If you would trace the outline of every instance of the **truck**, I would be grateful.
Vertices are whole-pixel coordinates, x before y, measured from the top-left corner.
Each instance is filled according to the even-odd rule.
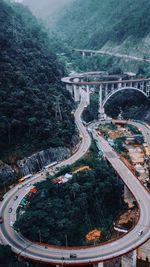
[[[19,179],[18,182],[20,183],[27,179],[28,179],[33,176],[31,175],[33,174],[29,174]]]
[[[48,168],[52,168],[54,166],[59,162],[56,161],[54,162],[53,162],[50,164],[43,167],[42,170],[47,170]]]

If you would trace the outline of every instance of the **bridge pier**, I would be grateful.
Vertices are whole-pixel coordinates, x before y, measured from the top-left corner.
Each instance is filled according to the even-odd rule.
[[[73,96],[72,84],[66,84],[66,90],[69,91],[72,96]]]
[[[86,102],[88,106],[90,103],[90,96],[89,89],[89,85],[87,85],[86,88]]]
[[[85,55],[85,52],[83,50],[82,52],[82,56],[84,59]]]
[[[98,262],[100,263],[93,264],[93,267],[103,267],[103,265],[104,267],[103,262]]]
[[[98,114],[99,119],[101,119],[105,117],[105,113],[102,100],[102,84],[100,85],[99,96],[99,116]]]
[[[74,84],[73,86],[74,92],[74,101],[76,102],[80,100],[80,91],[78,86]]]
[[[150,95],[150,81],[149,81],[146,86],[146,94],[148,98]]]
[[[124,267],[136,267],[137,256],[137,252],[135,249],[134,251],[124,256],[122,256],[122,262],[121,266]]]
[[[103,262],[99,263],[98,262],[98,267],[103,267]]]
[[[106,84],[105,87],[105,98],[107,98],[108,92],[108,84]]]

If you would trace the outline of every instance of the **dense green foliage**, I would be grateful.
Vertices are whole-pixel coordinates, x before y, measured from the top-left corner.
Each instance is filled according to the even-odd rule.
[[[0,0],[0,22],[1,26],[0,37],[0,98],[1,105],[0,110],[0,135],[1,157],[3,156],[5,151],[6,156],[16,152],[20,154],[27,154],[50,146],[67,145],[74,131],[74,122],[70,112],[72,108],[72,101],[70,95],[63,87],[60,81],[61,77],[65,75],[64,64],[58,60],[57,56],[52,51],[55,46],[55,41],[49,39],[47,33],[31,14],[28,9],[18,4],[9,5]]]
[[[96,151],[95,145],[92,145],[92,157],[88,159],[85,159],[86,165],[90,166],[91,170],[88,170],[74,174],[72,179],[65,184],[54,184],[51,177],[45,181],[36,185],[37,193],[28,199],[30,203],[25,212],[18,219],[15,224],[15,229],[19,229],[24,235],[39,242],[40,234],[42,242],[58,245],[69,245],[69,246],[76,245],[85,245],[85,235],[91,230],[97,228],[103,230],[103,237],[101,241],[106,240],[106,236],[109,234],[110,228],[119,211],[122,206],[121,196],[122,192],[122,186],[117,184],[116,176],[104,159],[97,159],[98,155]]]
[[[115,146],[115,150],[119,153],[123,153],[127,152],[126,146],[125,146],[121,137],[119,137],[115,139],[114,142]]]
[[[91,94],[90,97],[90,105],[85,109],[84,110],[82,116],[84,121],[85,120],[87,122],[94,120],[97,120],[98,118],[98,112],[99,102],[99,98],[98,94],[94,93],[95,94]]]
[[[7,263],[8,265],[11,257],[13,258],[13,255],[11,249],[8,245],[4,246],[6,245],[0,245],[0,263],[3,264],[5,265],[3,266],[8,266]]]
[[[123,71],[118,65],[119,59],[115,57],[104,55],[93,54],[92,57],[88,53],[84,58],[77,52],[72,53],[68,54],[69,58],[70,61],[71,59],[71,68],[72,68],[77,72],[83,72],[96,71],[100,70],[101,71],[106,71],[110,74],[122,74],[123,72]],[[143,73],[143,70],[142,71]]]
[[[122,43],[127,37],[131,36],[136,39],[144,38],[150,31],[150,12],[149,14],[150,3],[145,0],[133,1],[129,0],[123,1],[125,0],[88,0],[84,1],[80,0],[76,0],[67,8],[65,12],[62,12],[62,16],[57,22],[57,30],[64,39],[69,40],[70,44],[74,47],[83,47],[96,48],[100,49],[107,41],[111,41],[117,44]]]
[[[11,251],[11,247],[7,245],[0,245],[0,266],[3,267],[24,267],[26,266],[33,267],[36,265],[31,263],[30,263],[26,261],[23,261],[19,262],[17,256],[15,256],[15,254]]]
[[[130,119],[129,118],[133,119],[150,120],[149,116],[148,116],[150,109],[150,99],[148,99],[142,94],[141,93],[134,90],[125,90],[127,91],[122,91],[115,94],[109,99],[105,106],[106,113],[110,116],[114,118],[115,117],[121,112],[123,117],[126,119]]]

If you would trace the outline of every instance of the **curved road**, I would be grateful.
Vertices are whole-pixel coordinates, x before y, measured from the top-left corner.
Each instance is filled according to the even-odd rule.
[[[25,186],[19,189],[17,186],[7,193],[2,203],[1,202],[0,212],[4,219],[4,223],[0,225],[0,231],[3,242],[10,245],[13,251],[19,255],[36,261],[56,264],[73,265],[90,264],[90,263],[103,261],[118,257],[136,248],[150,238],[150,214],[149,210],[150,202],[150,195],[134,176],[122,162],[117,155],[105,140],[101,137],[97,135],[93,124],[93,136],[99,144],[105,156],[113,167],[119,174],[130,189],[139,203],[140,211],[140,217],[138,222],[134,229],[116,241],[107,244],[86,248],[64,248],[50,247],[46,248],[42,246],[32,243],[19,234],[15,232],[9,222],[15,220],[15,212],[20,201],[30,188]],[[83,136],[81,147],[78,152],[69,159],[58,165],[59,166],[66,164],[70,164],[83,155],[89,147],[90,143],[89,136],[86,131],[86,128],[82,125],[80,116],[84,107],[85,103],[83,94],[81,102],[75,114],[77,124]],[[34,180],[42,179],[39,173],[30,180],[34,184]],[[70,258],[70,253],[76,254],[77,258]],[[13,213],[8,213],[9,206],[13,208]],[[139,237],[138,232],[143,229],[143,234]],[[17,193],[18,199],[14,201],[14,198]],[[148,133],[149,129],[147,129]]]
[[[141,129],[143,135],[145,140],[149,147],[150,149],[150,128],[149,128],[145,125],[142,124],[138,122],[130,122],[130,124],[131,124],[137,127],[137,128]]]
[[[124,54],[110,52],[101,50],[97,50],[83,49],[72,49],[73,51],[80,52],[90,53],[99,54],[112,56],[117,57],[128,59],[134,60],[137,61],[150,63],[150,60],[148,59],[141,58],[134,56],[132,56]]]
[[[68,164],[72,164],[73,163],[84,155],[88,150],[91,144],[91,139],[88,133],[82,123],[81,119],[81,115],[83,111],[87,104],[86,103],[86,95],[83,89],[81,92],[81,101],[74,115],[75,115],[75,122],[79,131],[81,136],[83,137],[82,140],[79,150],[73,155],[68,159],[58,164],[57,167],[60,167]]]

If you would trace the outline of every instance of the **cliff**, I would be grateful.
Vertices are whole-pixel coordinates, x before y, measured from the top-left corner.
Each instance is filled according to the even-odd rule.
[[[39,152],[32,155],[32,156],[22,159],[24,160],[19,160],[17,161],[17,165],[22,175],[23,176],[24,176],[30,173],[35,173],[39,171],[45,166],[50,164],[53,162],[57,161],[61,161],[67,158],[71,155],[70,149],[65,147],[58,147],[56,148],[50,148]]]
[[[4,163],[0,160],[0,183],[3,183],[5,180],[7,183],[7,180],[12,178],[14,174],[14,170],[8,165]]]

